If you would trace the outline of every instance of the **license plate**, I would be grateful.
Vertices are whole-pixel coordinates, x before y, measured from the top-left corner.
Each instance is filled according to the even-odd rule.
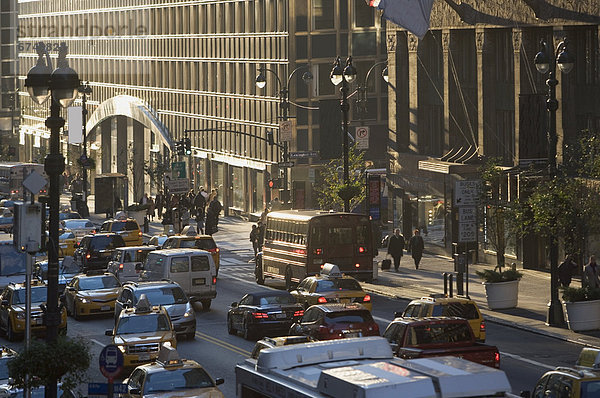
[[[103,305],[105,306],[101,306],[100,310],[103,311],[109,311],[111,307],[108,305]]]
[[[361,333],[345,333],[344,336],[348,338],[359,337],[361,337]]]
[[[42,325],[43,323],[43,319],[39,318],[41,319],[35,319],[35,324],[38,325]]]
[[[279,319],[284,319],[286,318],[286,314],[284,313],[278,313],[277,315],[276,313],[276,318]]]
[[[193,281],[193,285],[197,286],[200,285],[205,285],[206,281],[205,278],[194,278]]]
[[[346,298],[347,299],[340,299],[339,301],[344,304],[347,304],[351,302],[351,300]]]
[[[150,354],[148,353],[142,353],[144,354],[139,354],[138,359],[141,361],[146,361],[150,360]]]

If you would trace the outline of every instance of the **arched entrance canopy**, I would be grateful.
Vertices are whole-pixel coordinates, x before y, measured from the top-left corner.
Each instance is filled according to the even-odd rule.
[[[118,95],[101,103],[88,120],[86,124],[87,131],[90,131],[104,120],[114,116],[126,116],[132,118],[151,130],[165,144],[172,150],[173,148],[173,141],[167,128],[158,118],[155,110],[150,107],[147,103],[139,98],[127,95]]]

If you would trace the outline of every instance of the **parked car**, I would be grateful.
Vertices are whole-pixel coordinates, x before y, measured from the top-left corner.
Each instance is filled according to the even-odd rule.
[[[116,249],[111,260],[108,264],[107,270],[112,273],[123,283],[127,281],[137,281],[142,271],[143,266],[149,253],[157,249],[155,246],[125,246]]]
[[[192,304],[180,286],[176,282],[170,281],[154,281],[150,282],[129,282],[124,284],[120,292],[116,301],[114,310],[115,322],[117,321],[123,309],[135,307],[142,296],[145,295],[152,306],[158,305],[166,308],[176,333],[188,339],[194,339],[196,328],[196,322],[195,313]]]
[[[229,334],[235,334],[241,330],[245,339],[251,339],[268,335],[282,335],[286,334],[292,324],[300,319],[304,313],[304,309],[289,292],[272,290],[266,290],[247,294],[242,297],[239,302],[233,302],[228,310],[227,319],[227,326]]]
[[[464,318],[452,317],[431,317],[419,318],[405,317],[403,318],[395,318],[388,326],[383,335],[390,343],[396,356],[404,359],[439,356],[455,356],[495,368],[500,368],[500,354],[497,347],[480,343],[476,341],[468,321]]]
[[[379,328],[368,309],[359,304],[321,304],[309,307],[300,320],[291,326],[289,333],[291,335],[307,335],[318,340],[325,340],[369,336],[379,336]]]
[[[85,273],[89,270],[106,270],[108,263],[112,257],[116,248],[125,246],[125,242],[121,236],[113,233],[101,233],[97,234],[84,236],[75,251],[74,256],[75,260],[81,264]]]

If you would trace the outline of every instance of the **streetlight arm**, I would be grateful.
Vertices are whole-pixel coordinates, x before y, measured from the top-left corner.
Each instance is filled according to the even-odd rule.
[[[383,61],[381,61],[374,64],[371,67],[368,71],[365,78],[364,83],[365,88],[367,87],[368,81],[369,78],[371,73],[374,69],[376,67],[380,65],[387,64],[387,60]]]
[[[286,87],[287,88],[289,89],[290,83],[292,78],[297,71],[304,69],[309,70],[309,69],[308,65],[301,65],[293,70],[288,77]]]
[[[276,79],[277,79],[279,91],[283,87],[282,84],[281,80],[278,75],[275,71],[269,68],[263,67],[259,67],[258,71],[267,71],[275,75]]]

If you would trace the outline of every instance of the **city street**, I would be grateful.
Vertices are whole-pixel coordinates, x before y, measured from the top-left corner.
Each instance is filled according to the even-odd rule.
[[[263,289],[283,289],[283,282],[267,280],[267,286],[263,287],[256,285],[253,275],[252,252],[248,240],[251,223],[234,218],[226,217],[221,219],[218,232],[214,237],[221,250],[221,266],[218,282],[218,294],[209,312],[202,312],[199,303],[196,307],[197,329],[195,341],[180,341],[177,348],[183,357],[194,359],[203,365],[214,378],[221,377],[225,378],[225,384],[220,387],[227,397],[235,398],[235,381],[234,366],[248,357],[255,344],[238,336],[228,335],[226,331],[226,315],[230,304],[234,301],[238,301],[245,293]],[[570,366],[575,362],[581,346],[522,330],[488,322],[486,343],[498,346],[501,352],[501,368],[507,373],[514,392],[533,388],[537,380],[545,371],[557,366]],[[99,370],[98,357],[101,350],[111,339],[104,335],[104,331],[113,327],[113,317],[76,320],[68,318],[69,336],[82,338],[89,343],[93,358],[89,373],[89,382],[105,382]],[[382,333],[387,325],[392,320],[394,311],[402,311],[409,301],[373,294],[373,313]],[[2,343],[19,349],[23,343],[9,343],[2,338]],[[81,393],[87,393],[86,386],[82,386]]]

